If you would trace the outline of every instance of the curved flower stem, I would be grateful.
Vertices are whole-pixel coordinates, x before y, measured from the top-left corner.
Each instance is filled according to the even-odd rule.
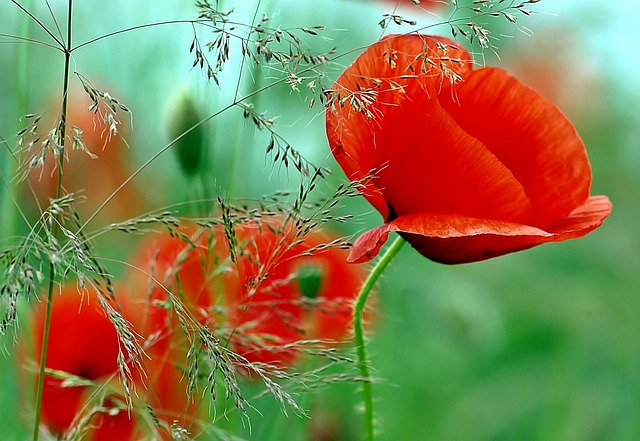
[[[47,299],[45,315],[45,323],[43,333],[41,354],[39,370],[39,375],[36,394],[36,402],[33,441],[38,441],[44,383],[45,367],[47,354],[49,333],[50,329],[51,309],[54,285],[56,274],[53,259],[49,264],[49,282],[47,294]],[[65,56],[62,105],[61,112],[61,123],[60,146],[62,152],[59,156],[57,181],[56,198],[60,198],[62,191],[62,183],[64,159],[64,151],[66,136],[66,123],[70,70],[70,66],[72,47],[72,20],[73,0],[69,0],[68,6],[67,29],[67,38],[65,50]],[[54,238],[58,237],[59,229],[57,223],[54,223],[52,233]]]
[[[399,235],[381,257],[373,268],[359,294],[354,308],[353,319],[353,323],[357,353],[357,362],[362,381],[364,408],[365,441],[374,441],[374,425],[373,404],[372,385],[367,356],[363,327],[363,315],[368,297],[380,276],[386,267],[395,256],[404,244],[405,240]]]

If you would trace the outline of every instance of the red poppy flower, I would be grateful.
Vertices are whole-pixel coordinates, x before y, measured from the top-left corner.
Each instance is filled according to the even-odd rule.
[[[117,358],[119,350],[118,336],[113,325],[92,293],[79,293],[75,286],[70,286],[63,289],[61,295],[54,296],[52,305],[48,348],[45,366],[49,369],[61,371],[86,379],[98,382],[108,381],[111,376],[117,375]],[[63,386],[63,380],[45,375],[41,414],[42,421],[54,434],[61,434],[71,427],[78,413],[82,412],[88,397],[88,390],[86,386]],[[113,414],[100,413],[90,422],[95,428],[91,430],[90,438],[95,440],[112,439],[111,435],[118,434],[118,439],[128,439],[134,431],[135,420],[130,418],[126,411]],[[45,303],[38,307],[34,317],[33,328],[36,353],[40,355],[44,325]]]
[[[145,356],[140,359],[144,372],[139,371],[137,364],[130,363],[136,392],[133,411],[122,410],[113,402],[116,397],[108,398],[102,405],[109,410],[91,416],[87,439],[95,441],[138,439],[141,434],[149,430],[139,423],[139,413],[146,413],[149,405],[163,428],[154,425],[154,433],[162,439],[171,439],[168,426],[177,421],[181,426],[189,429],[194,424],[200,401],[198,397],[188,400],[183,366],[187,348],[185,339],[179,333],[175,335],[157,334],[170,322],[167,309],[158,309],[148,318],[143,317],[149,310],[133,300],[137,297],[128,294],[120,288],[116,293],[124,317],[132,324],[134,333],[140,338],[139,345],[158,340],[161,344],[145,346]],[[62,295],[53,298],[46,367],[100,383],[119,376],[117,357],[120,344],[115,327],[105,314],[92,292],[81,293],[74,287],[70,286],[63,289]],[[65,387],[62,380],[46,375],[42,404],[42,422],[55,434],[64,434],[84,416],[91,406],[87,406],[92,389],[86,386]],[[34,319],[35,351],[41,350],[44,321],[44,305],[36,311]],[[124,392],[116,399],[125,402]]]
[[[209,310],[212,305],[212,295],[209,271],[209,257],[208,232],[189,227],[178,231],[182,238],[165,232],[150,235],[139,244],[131,262],[138,269],[132,273],[126,285],[136,288],[129,291],[147,312],[142,317],[149,317],[149,322],[158,325],[168,317],[165,312],[172,307],[169,298],[169,291],[178,298],[202,324],[209,320]],[[168,323],[162,323],[162,327],[171,331],[173,320]]]
[[[89,216],[128,178],[132,171],[128,149],[125,140],[129,131],[125,130],[127,114],[123,123],[117,126],[120,133],[113,135],[110,131],[110,126],[104,121],[105,113],[101,106],[97,114],[88,109],[92,102],[84,92],[70,93],[67,112],[67,135],[62,183],[63,193],[72,192],[84,199],[83,203],[77,204],[76,209],[84,216]],[[134,184],[129,184],[122,189],[110,203],[109,208],[99,215],[102,219],[119,220],[144,212],[145,198],[139,188]],[[49,203],[49,198],[55,198],[58,178],[56,158],[49,152],[42,167],[31,170],[28,176],[28,181],[32,187],[40,205],[46,207]],[[78,129],[81,133],[80,139],[90,154],[74,146],[72,141]],[[40,124],[42,133],[48,131],[53,123],[45,124],[44,120]],[[57,110],[60,106],[53,106]]]
[[[401,5],[406,6],[419,7],[423,9],[432,11],[442,7],[447,6],[447,3],[443,0],[419,0],[419,3],[417,4],[412,0],[384,0],[391,5]]]
[[[353,262],[367,261],[376,256],[391,231],[398,232],[423,255],[435,261],[451,264],[478,261],[542,244],[581,237],[600,226],[611,210],[611,204],[605,196],[590,197],[591,170],[584,146],[572,125],[555,106],[502,70],[488,67],[474,70],[469,54],[456,43],[445,38],[411,34],[389,36],[368,48],[339,78],[328,96],[327,134],[334,157],[351,180],[363,180],[362,194],[383,216],[385,224],[358,237],[348,259]]]
[[[335,238],[318,231],[311,232],[302,240],[296,237],[295,230],[289,226],[267,221],[259,223],[246,223],[236,227],[236,238],[243,253],[236,255],[237,271],[228,275],[225,293],[229,313],[228,318],[233,331],[231,340],[235,350],[252,362],[262,362],[274,365],[289,365],[293,363],[298,353],[293,344],[302,340],[317,339],[336,341],[342,340],[350,329],[353,303],[364,278],[363,269],[346,264],[348,252],[334,245],[328,246]]]
[[[173,301],[169,297],[169,292],[176,297],[185,311],[202,324],[206,324],[211,320],[210,311],[212,304],[211,284],[209,278],[208,231],[185,228],[178,232],[183,238],[165,232],[148,236],[138,246],[132,261],[136,268],[127,280],[126,289],[119,292],[117,296],[125,317],[133,324],[134,329],[141,339],[140,343],[149,359],[141,360],[144,371],[141,388],[145,389],[148,402],[153,409],[156,417],[169,423],[176,421],[183,427],[189,429],[194,423],[200,401],[197,397],[187,398],[187,381],[184,367],[189,343],[179,322]]]
[[[140,345],[145,351],[145,356],[138,360],[141,364],[143,372],[139,371],[138,365],[131,366],[136,382],[137,393],[144,397],[145,405],[150,406],[156,419],[163,424],[164,428],[156,426],[160,439],[172,439],[168,429],[175,421],[182,427],[190,430],[195,422],[201,400],[197,395],[190,399],[187,395],[187,382],[185,365],[186,353],[189,348],[187,339],[180,329],[173,325],[173,319],[168,308],[154,305],[152,300],[149,304],[140,304],[140,297],[135,291],[141,289],[146,292],[146,287],[127,286],[129,292],[119,291],[117,295],[124,317],[133,325],[133,329],[138,336]]]

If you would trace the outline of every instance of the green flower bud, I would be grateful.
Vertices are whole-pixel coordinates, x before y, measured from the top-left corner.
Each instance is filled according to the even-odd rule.
[[[189,93],[183,92],[176,99],[171,109],[169,116],[169,136],[174,139],[181,135],[183,135],[172,148],[182,171],[185,175],[190,177],[198,174],[204,165],[205,147],[205,140],[204,127],[201,125],[194,127],[193,126],[199,123],[202,119]]]

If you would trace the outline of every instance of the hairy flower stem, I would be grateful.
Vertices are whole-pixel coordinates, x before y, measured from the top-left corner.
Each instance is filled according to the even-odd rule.
[[[363,286],[359,294],[354,308],[353,319],[353,323],[357,353],[357,363],[362,379],[363,397],[364,407],[365,441],[374,441],[374,420],[373,403],[372,384],[367,355],[363,326],[363,315],[368,297],[380,276],[384,270],[405,243],[405,240],[399,235],[381,257],[373,268]]]
[[[66,125],[69,83],[71,54],[72,50],[72,20],[73,0],[69,0],[68,8],[67,27],[67,37],[66,46],[64,49],[65,57],[61,114],[60,153],[58,159],[58,167],[56,195],[56,199],[61,197],[64,157],[64,152],[66,136]],[[38,382],[36,395],[34,428],[33,435],[33,441],[38,441],[44,383],[45,367],[50,329],[51,311],[55,278],[56,278],[55,267],[52,259],[50,259],[49,268],[49,280],[42,343]],[[54,222],[52,233],[54,238],[57,238],[59,231],[58,223]]]

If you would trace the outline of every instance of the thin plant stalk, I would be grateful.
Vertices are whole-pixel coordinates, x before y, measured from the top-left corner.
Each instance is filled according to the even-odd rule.
[[[49,282],[46,306],[45,315],[45,319],[42,342],[41,357],[39,368],[39,375],[37,387],[36,398],[35,417],[33,433],[33,440],[37,441],[39,436],[39,429],[41,414],[41,408],[44,385],[45,363],[47,352],[51,315],[52,295],[54,286],[55,270],[53,264],[50,263],[49,268]]]
[[[50,260],[49,267],[49,279],[45,317],[45,324],[43,332],[41,355],[39,369],[39,375],[36,395],[34,428],[33,433],[33,441],[38,441],[44,383],[45,367],[50,329],[51,310],[52,306],[54,284],[56,276],[54,263]],[[57,179],[56,198],[60,198],[61,194],[64,159],[64,151],[66,136],[66,123],[71,55],[72,51],[72,20],[73,0],[69,0],[67,23],[67,37],[66,46],[64,51],[65,55],[62,104],[61,113],[61,123],[60,146],[61,152],[58,159],[58,170]],[[58,225],[54,221],[52,234],[55,239],[59,232]]]
[[[373,402],[372,383],[367,354],[363,326],[363,316],[367,300],[374,286],[386,267],[396,255],[404,244],[405,240],[399,235],[379,259],[373,268],[363,286],[357,298],[353,315],[353,323],[357,356],[357,363],[360,373],[362,383],[364,411],[364,441],[374,441],[374,421]]]
[[[4,151],[0,153],[0,163],[3,163],[2,158],[6,157],[5,165],[0,167],[0,173],[4,173],[6,184],[0,190],[0,213],[2,213],[3,225],[3,235],[7,238],[11,237],[16,233],[19,216],[19,210],[15,210],[13,204],[13,194],[17,184],[14,178],[14,174],[16,170],[16,163],[13,151],[8,142],[6,142],[6,148],[0,147]],[[15,115],[24,115],[28,102],[28,73],[30,62],[30,44],[20,44],[15,46],[17,51],[15,75],[16,95],[14,103]],[[27,39],[31,34],[31,20],[23,20],[16,26],[18,35],[24,35]],[[28,0],[25,5],[29,6]]]

